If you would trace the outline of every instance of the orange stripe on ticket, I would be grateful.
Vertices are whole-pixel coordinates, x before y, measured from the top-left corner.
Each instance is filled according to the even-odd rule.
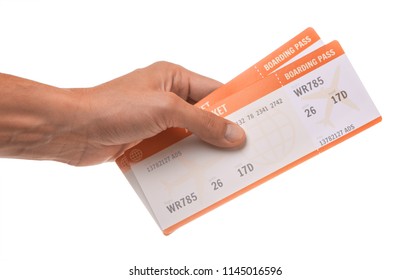
[[[307,28],[296,36],[264,58],[246,70],[226,84],[208,95],[197,103],[196,106],[206,110],[217,102],[228,97],[238,91],[268,76],[274,71],[289,61],[309,47],[320,40],[320,38],[313,28]]]
[[[285,85],[293,81],[314,70],[336,58],[345,53],[338,41],[332,41],[332,42],[312,52],[298,60],[280,69],[274,73],[284,86]]]
[[[296,79],[322,66],[332,60],[344,54],[344,52],[340,45],[337,41],[334,41],[324,46],[283,68],[278,70],[272,75],[236,93],[232,96],[216,103],[213,107],[216,108],[221,106],[225,107],[226,115],[228,115],[240,109],[283,86],[284,86]]]

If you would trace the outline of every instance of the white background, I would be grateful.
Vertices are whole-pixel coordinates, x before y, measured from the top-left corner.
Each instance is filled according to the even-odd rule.
[[[60,87],[82,87],[96,85],[160,60],[170,61],[202,74],[226,82],[309,26],[314,27],[324,41],[339,40],[384,119],[381,123],[270,181],[187,225],[166,237],[161,232],[115,164],[111,163],[83,168],[72,167],[59,163],[0,159],[0,279],[167,279],[167,277],[143,277],[127,276],[131,267],[180,267],[221,269],[225,266],[282,266],[283,274],[280,279],[410,279],[410,181],[408,177],[408,159],[410,152],[408,139],[409,101],[409,19],[403,1],[270,1],[10,1],[0,0],[0,72],[13,74]],[[238,279],[276,279],[272,277],[249,276]],[[233,277],[212,276],[200,279],[229,279]],[[195,279],[190,276],[177,279]]]

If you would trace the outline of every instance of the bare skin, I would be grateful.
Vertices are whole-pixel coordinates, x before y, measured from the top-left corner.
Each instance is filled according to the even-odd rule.
[[[186,128],[204,141],[221,148],[232,148],[241,146],[245,140],[245,133],[238,125],[191,105],[220,86],[219,82],[189,71],[180,66],[166,62],[157,62],[145,68],[136,70],[121,77],[91,88],[83,88],[63,89],[18,77],[0,73],[0,157],[41,160],[53,160],[77,166],[92,165],[114,160],[128,148],[171,127],[179,127]]]

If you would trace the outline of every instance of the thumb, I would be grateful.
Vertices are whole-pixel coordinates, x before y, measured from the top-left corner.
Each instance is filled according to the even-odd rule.
[[[186,128],[202,140],[217,147],[230,148],[238,147],[244,144],[246,137],[244,130],[238,125],[232,122],[207,111],[205,111],[186,102],[181,99],[179,99],[182,104],[176,107],[176,117],[174,125],[177,127],[181,127]]]

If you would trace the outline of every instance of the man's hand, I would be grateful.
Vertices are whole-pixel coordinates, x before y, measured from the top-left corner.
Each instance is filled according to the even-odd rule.
[[[7,128],[0,135],[0,156],[18,158],[55,160],[74,165],[90,165],[114,160],[128,148],[171,127],[179,127],[186,128],[203,140],[218,147],[229,148],[241,146],[245,140],[245,133],[238,125],[192,105],[220,86],[219,82],[186,70],[180,66],[165,62],[159,62],[93,88],[73,89],[60,89],[15,77],[6,75],[0,75],[0,111],[3,118],[14,117],[16,128],[11,121],[0,121],[0,128]]]

